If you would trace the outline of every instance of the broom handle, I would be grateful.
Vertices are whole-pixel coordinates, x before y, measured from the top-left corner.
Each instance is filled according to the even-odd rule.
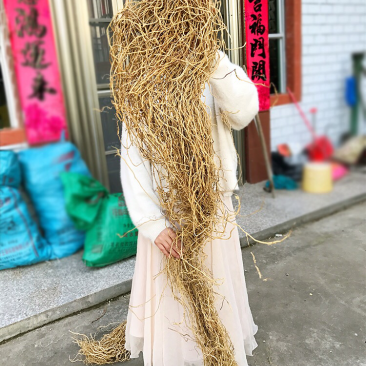
[[[268,179],[270,183],[271,193],[272,193],[272,197],[275,198],[275,188],[273,178],[273,174],[270,161],[269,159],[267,147],[264,135],[262,128],[261,121],[258,113],[254,118],[254,120],[258,134],[260,138],[262,148],[267,172]]]
[[[287,90],[290,96],[290,97],[298,110],[306,125],[312,135],[312,136],[314,140],[315,141],[317,137],[315,132],[310,122],[305,114],[301,108],[292,92],[288,86],[287,89]]]
[[[254,122],[259,136],[260,137],[261,145],[264,157],[267,174],[270,185],[270,190],[272,194],[272,197],[275,198],[275,188],[273,178],[273,173],[270,160],[269,159],[267,147],[259,115],[258,113],[254,118]],[[243,69],[247,75],[247,69],[245,65],[243,65]]]

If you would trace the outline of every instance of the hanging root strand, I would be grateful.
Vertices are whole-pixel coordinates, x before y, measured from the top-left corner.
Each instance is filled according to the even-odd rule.
[[[92,364],[101,365],[127,361],[130,359],[130,353],[125,348],[125,340],[126,322],[123,322],[109,333],[104,335],[100,341],[95,340],[94,336],[81,335],[82,339],[74,338],[74,342],[79,346],[80,349],[74,361],[82,360],[86,365]]]

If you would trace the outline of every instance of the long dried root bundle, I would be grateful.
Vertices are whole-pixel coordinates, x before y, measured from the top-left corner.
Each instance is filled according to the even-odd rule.
[[[220,194],[219,177],[222,172],[216,162],[212,140],[211,121],[201,97],[205,86],[217,63],[217,51],[224,45],[219,36],[225,29],[219,10],[219,3],[213,0],[131,0],[126,3],[125,8],[116,15],[111,24],[111,59],[112,63],[111,84],[116,112],[119,120],[124,124],[133,144],[138,147],[142,157],[150,161],[158,186],[157,191],[162,209],[183,244],[184,252],[181,260],[168,258],[164,269],[176,299],[183,305],[189,326],[202,353],[205,366],[223,366],[236,365],[232,343],[226,330],[219,317],[215,302],[214,290],[216,283],[205,263],[204,247],[208,241],[218,237],[218,227],[224,228],[227,219]]]
[[[75,343],[77,343],[80,349],[76,357],[81,356],[83,357],[82,361],[86,364],[96,364],[100,365],[126,361],[130,359],[130,353],[125,348],[125,340],[126,322],[123,322],[110,333],[104,335],[100,341],[95,340],[93,337],[88,337],[83,334],[81,339],[75,339]]]

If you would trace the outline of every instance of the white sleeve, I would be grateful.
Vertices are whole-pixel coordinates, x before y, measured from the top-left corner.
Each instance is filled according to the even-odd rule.
[[[242,68],[230,62],[228,58],[223,52],[219,51],[218,53],[219,65],[212,75],[209,81],[211,88],[212,95],[214,96],[215,102],[223,112],[229,112],[227,115],[230,123],[233,129],[238,130],[242,129],[248,125],[259,111],[259,103],[257,90],[254,84],[249,78]]]
[[[143,159],[137,147],[132,145],[126,129],[122,126],[121,163],[121,181],[124,195],[128,210],[133,223],[144,236],[148,238],[153,242],[163,229],[171,226],[164,216],[160,207],[158,197],[153,188],[153,183],[151,170],[149,161]]]

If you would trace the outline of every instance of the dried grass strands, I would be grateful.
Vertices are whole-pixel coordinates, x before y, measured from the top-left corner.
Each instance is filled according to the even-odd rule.
[[[97,364],[101,365],[106,364],[111,364],[117,362],[123,362],[130,359],[130,353],[124,348],[125,340],[126,322],[124,322],[109,333],[104,335],[100,341],[95,340],[93,337],[88,337],[83,334],[81,339],[74,338],[74,342],[77,343],[80,349],[76,357],[72,362],[82,361],[86,364]],[[78,356],[82,356],[83,360],[77,360]],[[74,333],[72,334],[79,335],[78,333]]]
[[[134,145],[138,147],[143,158],[149,160],[157,178],[160,204],[166,216],[173,226],[185,249],[182,260],[171,258],[166,260],[165,272],[175,297],[183,306],[187,321],[202,352],[205,366],[227,366],[236,365],[232,343],[216,309],[214,288],[216,283],[205,263],[204,247],[207,242],[222,235],[228,218],[220,195],[219,178],[222,172],[215,162],[215,154],[212,141],[211,120],[201,99],[205,85],[215,68],[217,52],[224,45],[217,35],[225,30],[219,10],[220,4],[213,0],[127,0],[126,7],[113,18],[111,25],[112,36],[111,41],[111,85],[117,117],[125,126]],[[81,352],[85,355],[89,352],[85,347]]]

